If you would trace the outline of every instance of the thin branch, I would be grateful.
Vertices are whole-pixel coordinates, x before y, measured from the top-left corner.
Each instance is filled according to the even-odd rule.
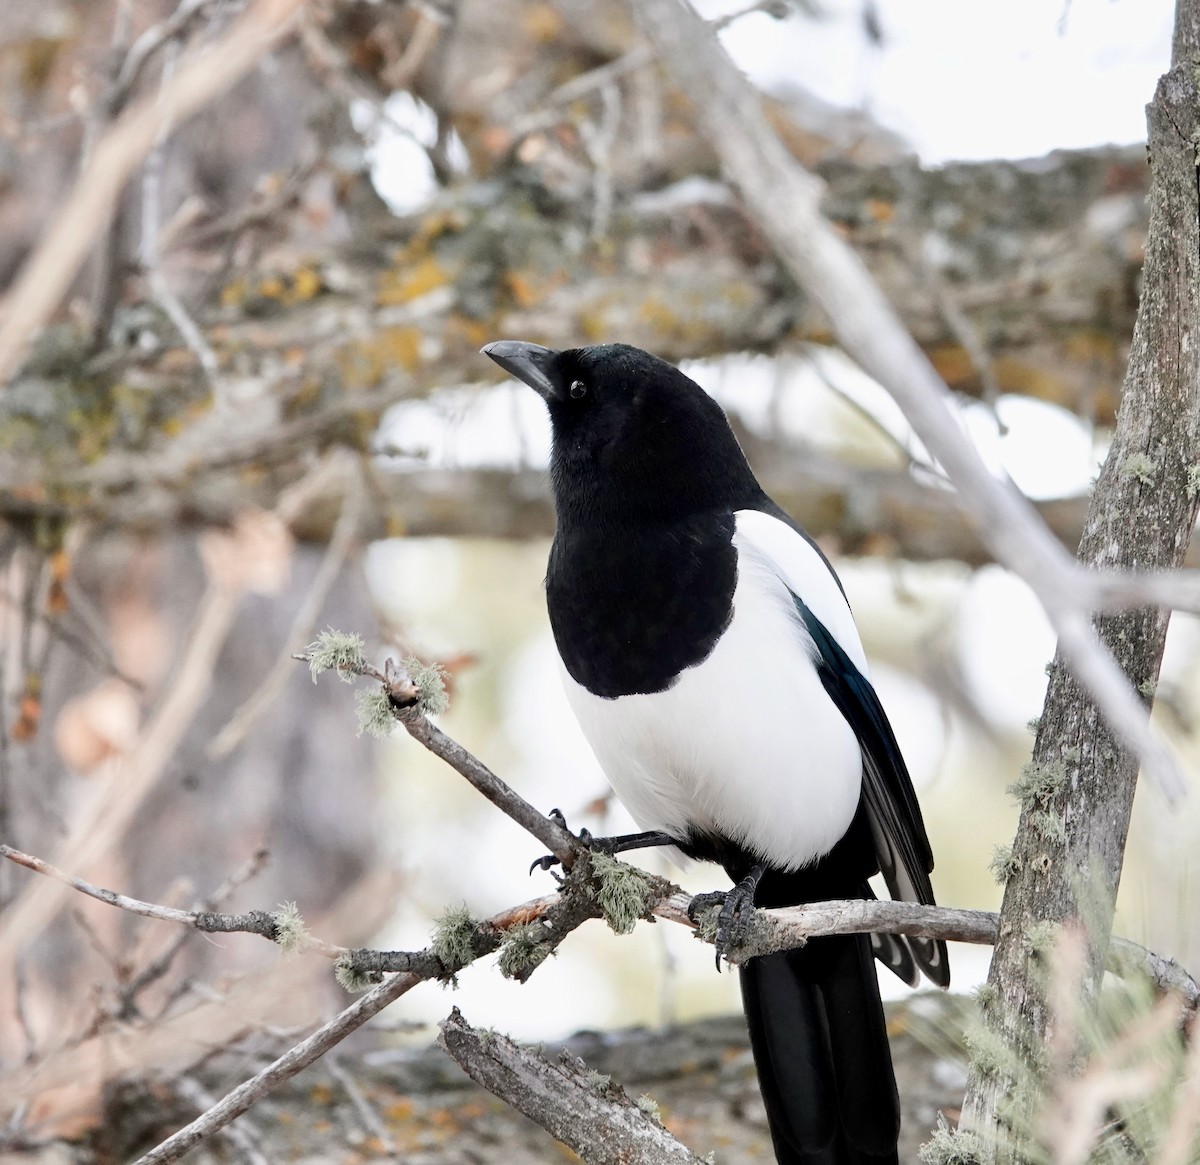
[[[389,659],[382,672],[361,658],[324,666],[327,671],[333,665],[338,671],[369,677],[379,682],[386,693],[392,714],[413,738],[452,767],[499,809],[539,840],[569,871],[584,850],[578,839],[524,799],[464,747],[444,733],[428,719],[421,707],[421,694],[409,675]],[[302,653],[292,657],[311,666],[309,655]]]
[[[184,925],[205,933],[253,933],[276,943],[280,937],[278,913],[258,910],[236,915],[216,913],[202,910],[187,910],[146,902],[95,885],[64,871],[44,860],[0,843],[0,856],[72,888],[96,900],[138,916]],[[304,948],[335,959],[347,953],[347,948],[338,947],[311,936],[305,936]]]
[[[412,737],[456,770],[490,801],[535,837],[569,869],[581,852],[578,840],[546,815],[540,812],[455,741],[444,733],[419,711],[412,709],[397,716]]]
[[[251,1165],[269,1165],[268,1159],[264,1155],[259,1147],[257,1140],[243,1124],[231,1124],[221,1131],[231,1145],[241,1153]],[[202,1086],[199,1082],[188,1076],[184,1076],[172,1082],[175,1091],[201,1113],[207,1112],[217,1103],[217,1099]]]
[[[367,1132],[378,1141],[384,1153],[392,1157],[398,1156],[398,1148],[386,1125],[349,1072],[342,1066],[335,1055],[330,1054],[325,1057],[325,1066],[331,1076],[344,1091],[351,1104],[357,1112]]]
[[[188,939],[188,932],[184,929],[157,955],[139,970],[131,974],[121,986],[119,995],[120,1001],[116,1014],[127,1018],[135,1010],[137,997],[140,993],[165,975]],[[237,889],[257,876],[267,861],[268,853],[267,849],[259,849],[245,864],[195,907],[196,911],[210,914]]]
[[[351,461],[343,461],[340,465],[345,497],[324,555],[303,602],[297,611],[285,640],[283,650],[253,694],[210,742],[206,751],[210,759],[222,760],[236,748],[257,721],[279,696],[293,672],[293,657],[311,637],[314,625],[344,565],[360,526],[365,508],[365,490],[361,474]]]
[[[57,307],[93,243],[113,217],[128,178],[151,151],[164,124],[179,125],[235,85],[288,30],[293,16],[304,0],[257,0],[219,41],[186,56],[168,86],[133,105],[102,135],[67,200],[16,280],[4,302],[4,317],[0,327],[0,387],[7,383],[16,370],[29,342]]]

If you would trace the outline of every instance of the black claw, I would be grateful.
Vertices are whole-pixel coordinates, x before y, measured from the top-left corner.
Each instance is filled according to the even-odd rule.
[[[544,872],[548,872],[561,863],[560,859],[553,854],[546,854],[535,860],[530,866],[529,875],[531,876],[535,869],[539,868]],[[546,816],[566,831],[570,832],[565,816],[559,808],[553,808]],[[582,841],[583,835],[587,831],[582,831],[580,836]]]
[[[754,908],[754,897],[763,872],[761,867],[755,867],[748,876],[743,879],[728,892],[709,892],[694,896],[688,906],[687,911],[689,917],[694,923],[699,913],[716,905],[720,905],[714,942],[716,967],[719,973],[727,951],[740,945],[746,938]]]
[[[544,872],[550,871],[554,866],[558,864],[560,859],[551,854],[546,854],[533,861],[529,869],[529,875],[531,876],[534,870],[539,868]]]
[[[687,915],[694,924],[698,922],[698,914],[712,907],[723,905],[726,897],[726,891],[717,891],[698,894],[691,899],[687,908]]]

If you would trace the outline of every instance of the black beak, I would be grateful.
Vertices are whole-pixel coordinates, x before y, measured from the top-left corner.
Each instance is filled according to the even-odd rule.
[[[549,403],[563,398],[565,394],[558,373],[558,351],[527,342],[507,340],[487,344],[480,350],[506,371],[532,388]]]

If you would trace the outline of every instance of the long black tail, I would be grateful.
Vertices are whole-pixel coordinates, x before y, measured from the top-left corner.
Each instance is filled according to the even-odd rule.
[[[869,935],[813,938],[804,948],[755,958],[741,968],[741,986],[754,1056],[778,1165],[898,1165],[899,1104]]]

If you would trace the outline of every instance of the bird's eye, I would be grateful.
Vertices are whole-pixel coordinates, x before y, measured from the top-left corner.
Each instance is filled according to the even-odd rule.
[[[579,399],[585,396],[588,390],[587,386],[582,380],[575,380],[570,384],[569,391],[569,395],[574,399]]]

